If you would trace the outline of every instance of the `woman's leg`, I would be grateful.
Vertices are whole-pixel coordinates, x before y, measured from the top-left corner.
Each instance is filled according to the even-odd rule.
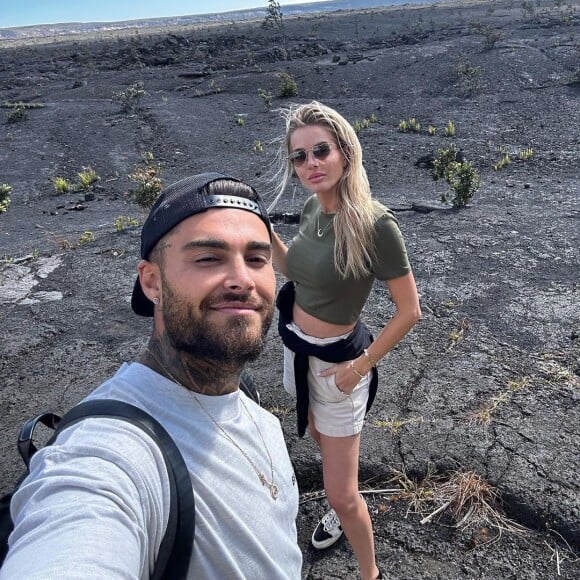
[[[366,504],[358,492],[358,480],[360,434],[347,437],[332,437],[317,433],[323,462],[323,471],[324,485],[329,503],[336,512],[340,520],[342,528],[350,543],[359,564],[361,575],[364,580],[374,579],[378,577],[379,571],[375,563],[374,539],[371,520]]]

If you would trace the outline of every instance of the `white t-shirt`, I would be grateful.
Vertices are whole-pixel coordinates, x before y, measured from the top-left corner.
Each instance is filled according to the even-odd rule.
[[[107,418],[86,419],[64,430],[54,445],[41,449],[31,460],[31,473],[12,500],[12,514],[16,527],[10,539],[10,551],[0,572],[0,579],[83,579],[148,579],[167,524],[169,509],[169,484],[163,456],[155,444],[141,429],[125,421]],[[124,364],[116,374],[87,397],[117,399],[136,405],[154,416],[173,438],[183,456],[191,476],[195,499],[195,537],[188,579],[300,579],[302,555],[298,546],[295,521],[298,508],[298,487],[278,419],[239,392],[221,396],[196,395],[208,411],[266,477],[272,479],[269,451],[279,495],[274,501],[267,486],[262,485],[252,465],[236,446],[219,430],[190,392],[139,363]],[[242,399],[253,420],[242,406]]]

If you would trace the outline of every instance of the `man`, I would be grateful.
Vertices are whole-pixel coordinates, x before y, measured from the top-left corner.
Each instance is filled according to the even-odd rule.
[[[136,314],[153,317],[153,333],[139,362],[123,364],[117,373],[87,397],[117,399],[140,407],[158,420],[173,438],[185,460],[195,493],[195,540],[187,578],[206,579],[300,579],[302,556],[297,544],[295,520],[298,507],[298,489],[278,420],[239,390],[240,374],[245,364],[258,356],[273,316],[275,277],[272,265],[270,221],[258,195],[250,186],[221,174],[211,173],[188,177],[164,189],[142,228],[141,259],[131,305]],[[62,431],[54,445],[43,448],[32,458],[30,475],[13,498],[12,507],[15,529],[10,539],[10,551],[0,574],[0,578],[81,578],[85,579],[150,578],[168,519],[169,480],[159,448],[138,428],[119,419],[90,417]]]

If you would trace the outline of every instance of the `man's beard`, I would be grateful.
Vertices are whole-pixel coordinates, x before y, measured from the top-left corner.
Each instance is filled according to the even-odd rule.
[[[219,296],[211,296],[202,300],[197,311],[183,296],[173,290],[166,280],[163,280],[163,315],[167,336],[176,350],[192,355],[199,359],[211,361],[234,367],[241,366],[257,358],[264,348],[264,340],[272,322],[274,306],[261,299],[257,312],[261,314],[262,322],[261,329],[256,326],[255,317],[239,316],[222,317],[226,323],[218,325],[208,319],[211,304],[230,301],[250,302],[250,294],[244,295],[225,293]]]

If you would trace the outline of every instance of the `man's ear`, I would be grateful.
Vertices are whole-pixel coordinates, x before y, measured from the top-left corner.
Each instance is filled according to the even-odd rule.
[[[160,300],[162,292],[161,285],[161,278],[158,264],[146,260],[141,260],[137,266],[139,278],[142,290],[146,297],[154,303],[155,299]]]

